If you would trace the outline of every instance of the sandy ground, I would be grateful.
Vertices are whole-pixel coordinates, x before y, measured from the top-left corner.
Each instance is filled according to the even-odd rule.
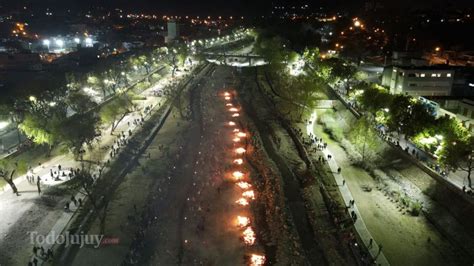
[[[174,111],[168,119],[159,133],[140,160],[140,166],[135,167],[134,171],[127,175],[114,196],[108,208],[105,234],[105,238],[116,239],[120,240],[118,244],[104,245],[97,249],[90,247],[85,247],[79,250],[72,264],[75,265],[118,265],[122,263],[129,249],[136,226],[135,218],[140,217],[140,210],[144,209],[149,196],[148,188],[157,186],[158,191],[151,197],[162,198],[161,192],[161,187],[166,187],[166,184],[170,182],[165,175],[159,174],[165,172],[172,160],[167,156],[165,150],[160,148],[160,146],[165,146],[170,148],[170,154],[176,154],[179,148],[179,144],[183,142],[181,134],[187,125],[177,118],[178,114]],[[99,230],[99,221],[96,220],[88,234],[98,234]]]
[[[246,247],[241,238],[241,230],[236,223],[236,216],[241,215],[253,219],[250,209],[238,205],[234,202],[241,197],[242,192],[231,177],[235,145],[232,140],[233,128],[227,125],[230,117],[222,96],[224,85],[232,83],[231,69],[219,67],[196,86],[192,86],[189,94],[190,116],[188,121],[182,120],[176,112],[170,116],[146,153],[150,153],[151,159],[143,158],[140,163],[148,170],[138,166],[133,173],[127,175],[125,182],[120,186],[113,201],[109,207],[107,236],[120,239],[120,244],[101,247],[100,249],[84,248],[79,251],[73,265],[118,265],[124,260],[127,253],[132,249],[137,262],[142,265],[246,265],[245,255],[259,249],[258,245]],[[131,245],[136,234],[143,234],[143,245]],[[169,156],[164,156],[159,149],[159,144],[170,148]],[[98,232],[98,221],[90,232]],[[150,221],[145,225],[136,226],[143,220]],[[138,211],[133,210],[136,205]]]
[[[344,150],[324,133],[320,125],[316,124],[315,131],[318,136],[321,136],[328,142],[337,162],[341,167],[347,183],[361,212],[368,229],[374,237],[375,240],[383,246],[384,254],[392,265],[458,265],[457,255],[451,246],[427,220],[422,216],[416,217],[406,214],[404,216],[395,203],[389,198],[375,188],[376,185],[372,177],[365,171],[359,168],[352,166]],[[364,192],[361,187],[365,185],[368,185],[374,188],[371,192]],[[412,169],[406,171],[416,171]]]

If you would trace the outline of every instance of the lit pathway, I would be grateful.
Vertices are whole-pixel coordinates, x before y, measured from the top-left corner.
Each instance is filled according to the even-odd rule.
[[[151,105],[155,109],[165,102],[165,98],[152,96],[154,90],[161,89],[167,85],[172,83],[173,79],[168,75],[141,93],[141,95],[146,96],[146,100],[137,101],[138,110],[127,115],[118,125],[115,131],[114,135],[110,135],[110,126],[101,128],[102,136],[98,145],[99,149],[94,151],[87,150],[87,155],[86,159],[100,160],[101,164],[110,159],[111,146],[119,133],[124,132],[129,139],[128,129],[134,133],[138,125],[134,125],[133,121],[142,117],[142,113],[145,119],[149,118],[149,113],[144,115],[143,111],[146,107]],[[3,237],[10,234],[9,230],[15,225],[18,220],[34,206],[34,199],[41,198],[36,191],[36,183],[30,185],[27,181],[25,175],[13,179],[22,197],[18,197],[12,194],[10,186],[6,185],[0,193],[0,211],[6,215],[0,228],[0,242],[4,240]],[[50,169],[56,171],[59,164],[61,165],[63,170],[80,167],[80,163],[74,160],[73,156],[68,154],[53,157],[32,169],[34,176],[40,176],[42,180],[41,183],[42,191],[47,186],[53,186],[66,181],[53,181],[50,175]],[[48,232],[38,232],[39,234],[50,235],[54,240],[61,233],[72,217],[78,208],[71,203],[69,212],[63,212],[57,219],[55,223]],[[85,197],[80,193],[76,193],[75,198],[77,199]],[[185,73],[181,72],[175,78],[182,78]],[[44,244],[43,247],[47,250],[52,245]],[[93,171],[98,174],[99,165]],[[31,231],[37,231],[34,226]],[[38,257],[40,265],[42,260]],[[119,153],[124,148],[121,147]],[[98,153],[100,158],[96,158]],[[56,207],[61,209],[61,206]]]
[[[377,258],[376,260],[377,264],[384,265],[390,265],[383,253],[384,252],[379,252],[379,246],[374,239],[370,249],[369,246],[370,239],[373,239],[372,235],[367,228],[364,222],[363,218],[358,209],[356,204],[354,203],[352,210],[356,213],[357,217],[356,221],[354,224],[355,228],[363,242],[366,246],[371,254],[373,258]],[[332,155],[332,159],[328,160],[329,166],[334,176],[339,189],[344,200],[345,205],[348,206],[351,204],[349,202],[353,199],[352,195],[347,185],[343,185],[343,181],[344,179],[343,175],[338,173],[338,166],[335,159],[334,155],[327,148],[322,151],[326,159],[328,155]],[[308,135],[312,134],[314,137],[314,129],[316,118],[317,117],[316,112],[312,112],[310,119],[310,123],[307,124],[306,130]]]

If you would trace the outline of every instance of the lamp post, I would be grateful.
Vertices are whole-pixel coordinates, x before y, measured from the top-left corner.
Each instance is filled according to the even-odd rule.
[[[43,45],[47,46],[48,51],[49,53],[50,45],[50,40],[49,39],[45,39],[44,41],[43,39]]]

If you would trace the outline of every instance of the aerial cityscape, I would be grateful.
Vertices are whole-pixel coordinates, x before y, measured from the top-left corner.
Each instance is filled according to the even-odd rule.
[[[0,2],[0,266],[36,265],[230,265],[474,265],[474,3],[466,0],[356,0],[352,1],[266,0],[257,1],[125,0],[5,0]]]

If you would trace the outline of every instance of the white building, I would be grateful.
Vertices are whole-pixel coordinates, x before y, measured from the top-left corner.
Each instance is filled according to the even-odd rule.
[[[384,74],[383,72],[382,85],[390,88],[390,93],[395,94],[406,94],[414,96],[447,96],[451,95],[452,88],[454,77],[454,70],[444,66],[391,66],[384,68]]]
[[[176,21],[172,20],[169,20],[167,24],[167,35],[165,38],[165,42],[168,43],[173,41],[177,38],[179,37],[179,25]]]

